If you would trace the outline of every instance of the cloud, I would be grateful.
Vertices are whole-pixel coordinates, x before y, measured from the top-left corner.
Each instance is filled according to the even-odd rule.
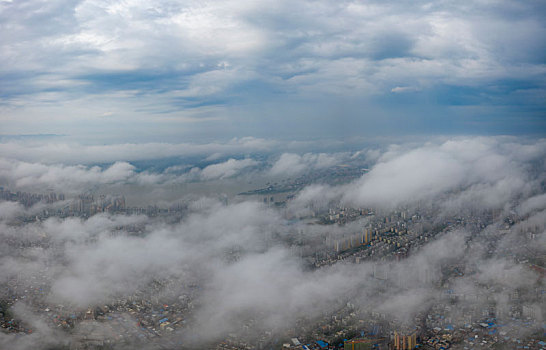
[[[44,319],[29,306],[21,302],[14,304],[11,310],[16,318],[23,321],[29,328],[32,332],[21,337],[20,334],[6,333],[0,332],[0,344],[2,347],[16,350],[37,349],[43,349],[59,347],[64,347],[68,345],[68,341],[61,331],[51,328]]]
[[[293,153],[282,154],[277,160],[274,152],[290,149],[304,150],[314,147],[315,142],[285,142],[247,137],[233,139],[224,143],[192,144],[166,144],[156,143],[97,145],[85,145],[73,143],[52,143],[41,140],[19,140],[0,143],[0,150],[6,150],[6,157],[0,157],[0,181],[13,189],[43,191],[43,187],[67,193],[84,192],[96,185],[110,185],[121,188],[122,185],[131,184],[140,186],[169,185],[193,182],[223,180],[244,175],[251,175],[262,178],[281,174],[296,175],[311,170],[324,169],[335,165],[343,161],[361,161],[361,159],[349,159],[347,153],[306,153],[301,156]],[[246,154],[245,158],[237,159],[242,153]],[[333,143],[338,150],[340,144]]]
[[[12,202],[0,201],[0,219],[4,220],[14,218],[16,215],[24,212],[24,209],[22,205],[16,202]]]
[[[301,156],[297,154],[289,153],[283,153],[280,157],[273,165],[269,173],[274,176],[282,175],[285,176],[292,176],[300,174],[307,171],[326,168],[336,165],[342,160],[335,155],[331,155],[323,153],[317,154],[307,153]]]
[[[51,131],[82,135],[91,128],[111,140],[121,137],[120,128],[133,130],[135,136],[145,136],[151,127],[157,132],[155,140],[163,140],[165,135],[173,136],[172,127],[184,123],[188,134],[212,132],[208,126],[222,124],[222,137],[260,132],[270,135],[289,130],[294,120],[299,120],[297,130],[301,134],[311,129],[310,135],[328,128],[332,115],[340,116],[359,130],[381,130],[368,123],[363,128],[359,120],[373,121],[376,109],[385,111],[383,117],[394,123],[401,119],[395,109],[400,105],[413,105],[401,94],[419,88],[421,98],[418,102],[439,113],[449,111],[444,106],[480,106],[489,112],[487,120],[508,132],[515,122],[493,117],[499,111],[506,116],[514,107],[528,132],[534,130],[527,124],[540,121],[533,112],[521,107],[521,102],[543,110],[544,78],[544,44],[539,40],[546,32],[539,15],[545,8],[537,3],[503,1],[494,10],[482,3],[448,5],[425,1],[410,3],[302,1],[296,7],[290,2],[250,4],[240,1],[185,2],[181,4],[134,1],[125,4],[64,1],[53,1],[46,5],[38,1],[3,2],[0,20],[7,35],[0,42],[0,51],[3,61],[0,77],[5,82],[0,92],[0,103],[5,107],[0,116],[6,131],[20,133]],[[425,128],[432,119],[446,132],[453,129],[435,117],[423,118],[423,106],[403,111]],[[285,105],[290,114],[280,124],[278,119],[283,109]],[[449,116],[452,123],[467,130],[468,125]],[[77,114],[81,124],[69,123]],[[262,118],[249,118],[258,111]],[[466,113],[466,119],[481,120]],[[475,88],[480,94],[466,93]],[[113,114],[107,118],[101,117],[105,112]]]
[[[461,138],[438,144],[429,144],[411,149],[395,148],[385,153],[367,174],[350,186],[350,190],[345,193],[344,200],[361,205],[390,206],[432,199],[442,194],[455,191],[453,197],[445,202],[445,206],[454,205],[461,207],[471,202],[478,207],[495,207],[511,201],[521,194],[527,194],[539,190],[539,183],[531,181],[534,175],[528,171],[526,162],[530,160],[521,158],[527,151],[521,155],[517,149],[526,149],[521,143],[513,148],[494,138]],[[543,140],[533,146],[534,159],[538,159],[546,154],[546,149]]]
[[[252,159],[248,159],[237,160],[232,158],[222,163],[213,164],[206,167],[201,170],[201,177],[207,180],[217,179],[221,179],[234,176],[240,172],[244,169],[258,164],[259,163]]]
[[[0,178],[17,187],[50,186],[60,189],[64,187],[69,188],[75,186],[94,184],[110,184],[128,181],[131,177],[135,176],[135,167],[126,162],[116,162],[110,166],[103,169],[97,166],[89,167],[82,166],[46,165],[38,163],[15,162],[4,159],[0,159]]]
[[[409,86],[398,86],[391,89],[391,92],[395,93],[399,93],[416,92],[421,90],[417,87]]]
[[[341,186],[312,185],[306,188],[287,207],[280,210],[252,201],[224,204],[213,198],[200,198],[189,203],[182,217],[171,218],[101,214],[85,219],[52,217],[42,221],[23,221],[15,225],[10,220],[23,209],[13,204],[0,203],[0,228],[0,284],[17,284],[18,293],[35,289],[37,285],[46,285],[36,304],[31,297],[13,307],[18,319],[31,323],[39,336],[27,335],[16,338],[0,333],[0,346],[12,348],[43,348],[66,345],[75,339],[79,328],[85,333],[86,323],[78,321],[77,329],[67,332],[41,325],[43,303],[63,306],[65,312],[79,313],[97,305],[121,304],[132,296],[183,304],[192,312],[183,315],[185,324],[169,337],[153,337],[140,346],[154,346],[174,338],[180,346],[208,347],[234,333],[247,339],[267,334],[273,339],[297,327],[303,314],[306,326],[330,316],[350,302],[359,318],[377,311],[385,316],[386,321],[412,323],[417,315],[442,301],[448,288],[461,297],[446,315],[456,327],[464,324],[457,317],[459,310],[474,310],[479,316],[492,300],[497,301],[499,323],[517,327],[512,318],[501,313],[511,293],[537,282],[537,275],[515,259],[521,251],[543,256],[546,212],[542,206],[545,144],[543,139],[532,142],[524,139],[468,137],[418,144],[398,144],[370,154],[377,162],[361,179]],[[407,211],[416,210],[422,217],[407,228],[429,234],[427,243],[408,242],[408,256],[400,259],[370,260],[363,257],[359,264],[350,259],[319,268],[310,268],[309,261],[314,255],[332,251],[330,241],[360,232],[375,218],[370,216],[344,225],[312,225],[285,219],[286,212],[313,204],[323,208],[344,203],[339,200],[353,200],[355,205],[378,206],[375,219],[397,204],[408,205]],[[88,181],[126,181],[126,175],[137,176],[136,171],[123,162],[107,168],[53,165],[53,173],[73,172]],[[457,225],[456,229],[437,229],[439,211],[457,218],[473,218],[489,226]],[[223,176],[255,165],[250,158],[218,163],[211,176]],[[310,169],[339,158],[332,156],[321,161],[317,153],[294,157]],[[40,179],[50,167],[23,164],[18,175]],[[466,216],[467,206],[474,202],[480,210],[503,213],[492,220],[488,215]],[[443,270],[464,264],[464,274],[442,280]],[[503,219],[517,214],[517,223],[506,228]],[[376,242],[372,248],[362,251],[389,249],[385,242]],[[106,320],[100,324],[113,332],[118,327]],[[387,278],[375,277],[377,271],[385,271]],[[407,181],[403,181],[399,173],[406,173]]]
[[[207,181],[230,178],[238,175],[250,168],[259,164],[257,161],[249,158],[238,160],[231,158],[224,162],[212,164],[202,168],[187,166],[171,166],[162,171],[155,171],[151,169],[138,172],[135,166],[127,162],[116,162],[109,166],[60,165],[24,162],[0,158],[0,180],[9,187],[16,189],[22,189],[38,191],[43,191],[44,187],[67,193],[81,193],[94,186],[107,185],[119,185],[134,184],[144,186],[180,184],[195,181]]]
[[[516,208],[516,209],[520,215],[526,215],[534,211],[538,210],[542,210],[546,209],[546,194],[540,194],[527,199]]]
[[[145,160],[174,157],[208,156],[213,154],[234,155],[251,152],[268,152],[270,148],[297,147],[306,146],[298,141],[281,144],[278,140],[268,139],[261,139],[252,137],[232,138],[229,142],[195,143],[123,143],[99,145],[86,145],[81,143],[69,142],[14,141],[0,142],[0,152],[7,158],[31,162],[75,164],[106,163],[121,161],[128,162],[138,160]]]

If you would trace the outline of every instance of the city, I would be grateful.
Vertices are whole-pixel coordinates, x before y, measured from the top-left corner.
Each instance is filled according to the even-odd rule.
[[[484,210],[449,216],[443,215],[439,222],[439,208],[429,204],[389,211],[377,208],[330,207],[311,211],[303,216],[294,217],[289,210],[297,192],[278,202],[273,194],[253,202],[267,213],[281,216],[281,226],[264,236],[262,244],[267,247],[281,246],[297,259],[308,273],[320,274],[322,270],[339,268],[361,280],[334,299],[330,306],[297,317],[285,327],[266,327],[256,324],[257,318],[268,317],[261,311],[243,318],[225,337],[210,337],[207,347],[219,349],[396,349],[446,349],[507,348],[544,349],[545,328],[543,324],[546,266],[546,257],[536,238],[544,229],[545,221],[529,225],[529,215],[506,214],[500,210]],[[160,348],[200,348],[180,341],[181,334],[197,320],[196,309],[202,308],[201,283],[207,283],[197,275],[181,280],[172,276],[154,277],[128,294],[117,297],[113,293],[106,304],[72,305],[57,304],[47,299],[52,287],[47,264],[30,276],[13,273],[7,282],[7,289],[2,296],[2,328],[9,333],[32,334],[33,322],[17,320],[9,310],[22,299],[33,313],[51,327],[69,335],[64,346],[68,349],[104,349],[120,346],[142,346],[149,342]],[[39,204],[51,206],[31,214],[13,217],[7,224],[14,229],[30,224],[42,225],[57,219],[93,220],[96,215],[108,220],[118,216],[132,218],[125,223],[109,223],[102,234],[145,237],[159,221],[174,225],[187,220],[193,210],[186,204],[165,208],[150,206],[146,208],[126,207],[125,197],[87,194],[69,198],[60,193],[35,194],[2,189],[2,199],[30,208]],[[484,282],[482,269],[495,268],[479,266],[498,256],[507,257],[518,274],[527,274],[532,286],[510,285],[509,278]],[[62,250],[65,243],[43,233],[38,236],[8,236],[5,244],[12,250],[24,252],[30,249]],[[438,256],[433,263],[421,261],[435,243],[453,239],[453,232],[464,232],[462,254]],[[397,315],[396,309],[386,308],[375,295],[394,293],[410,298],[419,298],[419,309]],[[224,250],[221,260],[228,264],[238,263],[249,248],[242,243]],[[489,258],[480,263],[471,259],[471,247],[485,243]],[[91,245],[100,237],[86,237]],[[516,241],[507,246],[502,243],[509,238]],[[218,205],[227,207],[225,198]],[[365,291],[364,295],[358,291],[360,284]],[[423,295],[410,297],[415,292]]]
[[[0,333],[1,350],[546,350],[546,1],[490,0],[448,1],[426,0],[300,0],[296,1],[232,0],[0,0]]]

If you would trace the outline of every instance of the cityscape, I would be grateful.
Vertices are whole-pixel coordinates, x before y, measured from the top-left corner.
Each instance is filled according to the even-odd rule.
[[[546,1],[535,0],[402,1],[398,0],[250,0],[0,0],[0,350],[546,350]]]
[[[49,349],[113,349],[124,348],[197,349],[544,349],[546,330],[544,321],[546,265],[544,187],[542,170],[536,173],[540,192],[525,199],[517,197],[503,205],[475,206],[471,202],[451,209],[437,203],[451,203],[474,186],[436,194],[433,201],[424,199],[391,205],[345,206],[339,196],[326,202],[319,196],[302,204],[309,191],[353,187],[378,170],[355,164],[295,177],[235,195],[192,199],[168,205],[132,206],[123,195],[49,191],[42,194],[1,188],[2,205],[16,208],[2,218],[4,248],[8,258],[20,262],[15,266],[4,260],[1,324],[4,333],[31,338],[36,329],[44,328],[55,334]],[[256,275],[246,276],[256,263],[262,265]],[[73,275],[86,271],[84,276]]]

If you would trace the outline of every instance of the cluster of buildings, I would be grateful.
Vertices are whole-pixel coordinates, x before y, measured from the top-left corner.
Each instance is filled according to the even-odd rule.
[[[293,179],[285,179],[278,182],[267,183],[265,187],[241,193],[239,195],[267,195],[289,193],[294,193],[313,183],[323,183],[333,185],[347,183],[362,176],[362,175],[369,170],[353,164],[343,164],[324,169],[319,169]]]
[[[69,204],[69,213],[84,214],[88,216],[103,212],[123,212],[126,208],[125,197],[121,196],[111,196],[101,195],[96,198],[92,194],[80,195]]]
[[[168,337],[186,324],[186,320],[192,316],[195,296],[191,292],[180,295],[165,293],[165,289],[175,291],[181,288],[168,288],[165,282],[156,281],[144,291],[136,291],[132,296],[115,298],[108,304],[80,308],[68,305],[55,304],[45,300],[49,290],[49,284],[44,270],[42,279],[32,284],[21,286],[16,279],[9,280],[7,291],[1,295],[2,299],[0,306],[0,327],[5,332],[20,334],[33,332],[31,325],[19,320],[8,310],[19,301],[23,301],[32,307],[32,312],[39,316],[53,329],[59,329],[67,332],[66,342],[68,347],[73,350],[84,349],[100,349],[104,346],[111,346],[123,344],[136,346],[149,340],[160,339],[163,344],[175,345]]]
[[[358,313],[342,309],[336,315],[314,323],[314,330],[299,327],[299,331],[290,334],[297,342],[286,342],[283,346],[288,349],[412,349],[416,348],[431,349],[545,349],[546,329],[543,318],[546,313],[544,278],[544,257],[529,248],[529,240],[535,239],[538,227],[529,227],[520,232],[525,239],[505,248],[506,257],[512,257],[514,262],[535,273],[537,285],[523,292],[511,292],[495,285],[486,285],[476,280],[470,293],[456,292],[449,287],[458,277],[471,277],[477,273],[477,266],[455,261],[432,267],[424,267],[416,273],[418,282],[436,288],[438,294],[434,299],[431,309],[417,316],[413,323],[416,327],[412,330],[389,322],[376,340],[372,337],[354,337],[355,333],[374,334],[369,326],[365,328],[366,319],[376,326],[385,321],[385,317],[373,312],[364,319],[358,319]],[[345,261],[357,263],[367,261],[395,261],[404,259],[424,246],[438,235],[462,227],[469,232],[480,232],[500,214],[489,212],[448,218],[431,226],[433,214],[425,208],[411,213],[407,210],[396,211],[384,216],[377,215],[371,209],[353,208],[332,208],[319,219],[322,225],[342,225],[365,218],[365,224],[359,231],[333,237],[326,235],[312,257],[316,268]],[[387,282],[394,279],[403,287],[403,276],[391,275],[387,264],[374,265],[373,277]],[[504,226],[500,226],[493,237],[486,238],[491,247],[487,254],[493,252],[495,243],[517,219],[510,218]],[[499,304],[497,299],[510,294],[507,304]],[[300,240],[298,244],[307,244]]]
[[[496,307],[480,303],[462,306],[455,304],[440,301],[434,305],[426,317],[421,343],[424,349],[448,349],[452,347],[462,349],[544,349],[546,345],[544,341],[546,336],[542,321],[535,317],[496,317]],[[456,308],[461,308],[460,312],[454,312]],[[456,318],[453,314],[459,314]]]
[[[64,194],[60,193],[50,192],[47,194],[30,193],[18,191],[14,192],[8,190],[0,186],[0,200],[18,202],[26,207],[30,207],[36,204],[41,202],[48,203],[52,203],[65,200]]]
[[[279,334],[271,330],[256,334],[251,319],[240,333],[231,333],[223,340],[207,347],[218,349],[304,349],[313,350],[340,349],[351,350],[374,349],[405,350],[418,348],[425,349],[545,349],[546,330],[542,316],[546,315],[544,296],[543,268],[544,258],[524,253],[525,242],[518,242],[502,252],[538,275],[539,281],[532,289],[509,292],[493,284],[486,285],[476,282],[470,293],[456,292],[451,287],[461,277],[476,274],[476,267],[452,261],[444,265],[419,269],[417,282],[438,289],[429,309],[420,313],[407,325],[391,319],[377,310],[359,309],[348,300],[340,300],[336,311],[313,320],[302,318],[295,326]],[[0,305],[0,327],[6,332],[29,333],[33,331],[29,326],[15,319],[8,309],[19,300],[31,301],[36,313],[43,315],[54,328],[66,330],[73,334],[70,347],[76,349],[110,347],[116,344],[134,344],[160,338],[166,348],[180,346],[172,335],[190,323],[199,295],[199,285],[194,285],[186,295],[170,295],[164,291],[182,290],[168,285],[177,281],[156,282],[144,292],[137,291],[130,297],[116,299],[107,305],[94,306],[77,311],[71,307],[51,304],[45,301],[49,286],[46,271],[30,283],[19,284],[16,275],[8,284]],[[441,222],[432,220],[435,214],[430,208],[402,209],[382,214],[371,208],[331,208],[323,213],[314,213],[314,224],[325,228],[323,236],[310,237],[298,236],[289,242],[314,269],[343,262],[349,263],[376,262],[371,275],[388,289],[390,281],[395,280],[403,289],[402,276],[393,275],[388,263],[406,259],[443,233],[461,227],[471,232],[481,230],[495,218],[495,213],[444,218]],[[75,215],[85,217],[104,212],[161,216],[177,215],[186,208],[162,209],[151,206],[144,208],[127,208],[124,197],[82,195],[55,211],[51,211],[47,215]],[[25,193],[13,193],[0,188],[0,194],[4,200],[16,200],[28,207],[40,201],[52,203],[66,200],[61,194],[37,195]],[[492,296],[500,293],[511,295],[502,308]],[[356,229],[336,233],[328,232],[328,227],[350,226]],[[533,240],[539,228],[531,228],[523,232],[525,239]],[[506,230],[517,223],[517,218],[510,218],[501,229]],[[120,228],[124,230],[137,230],[140,228]],[[46,239],[36,244],[48,244]]]
[[[19,202],[28,208],[40,203],[53,204],[38,210],[34,210],[29,214],[23,214],[16,219],[22,222],[30,222],[38,220],[43,220],[54,216],[62,218],[72,216],[87,218],[100,213],[110,213],[128,215],[146,215],[150,217],[168,217],[177,216],[179,219],[186,212],[187,206],[183,204],[174,204],[167,208],[164,208],[153,205],[149,205],[145,207],[131,207],[127,206],[125,197],[118,195],[104,195],[82,194],[72,198],[66,198],[64,194],[60,193],[50,192],[46,194],[39,193],[13,192],[0,187],[0,200]]]

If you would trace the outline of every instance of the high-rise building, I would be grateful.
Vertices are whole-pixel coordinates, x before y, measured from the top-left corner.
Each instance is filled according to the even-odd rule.
[[[372,241],[373,233],[373,232],[371,228],[368,228],[364,229],[362,242],[363,244],[367,244],[371,242]]]
[[[399,350],[407,350],[414,349],[417,345],[417,333],[418,332],[414,331],[410,333],[400,333],[395,331],[394,334],[394,349]]]

